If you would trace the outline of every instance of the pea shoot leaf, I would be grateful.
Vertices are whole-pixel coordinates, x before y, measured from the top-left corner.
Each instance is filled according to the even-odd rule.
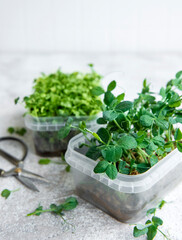
[[[174,135],[174,139],[178,141],[182,139],[182,133],[178,127],[175,131]]]
[[[101,94],[105,93],[104,89],[102,87],[98,86],[97,86],[93,88],[92,89],[91,91],[93,95],[98,96],[103,95]]]
[[[40,159],[38,163],[42,165],[47,165],[52,162],[51,161],[51,160],[47,158],[43,158],[45,159]]]
[[[107,88],[107,91],[111,91],[110,92],[114,90],[116,86],[116,81],[114,80],[111,82],[110,82]]]
[[[113,94],[109,91],[107,91],[104,96],[104,102],[108,107],[110,105],[115,98]]]
[[[125,135],[126,136],[122,136],[118,141],[118,145],[122,147],[122,148],[127,150],[130,149],[135,148],[137,147],[137,143],[134,137]]]
[[[140,122],[142,125],[142,126],[146,127],[150,127],[153,123],[153,118],[150,116],[146,115],[142,115],[140,118]]]
[[[6,199],[10,196],[11,192],[10,190],[6,189],[5,189],[1,192],[1,196],[5,198]]]
[[[95,166],[94,171],[96,173],[104,173],[109,165],[108,161],[99,161],[101,162],[97,162],[99,163]]]
[[[86,154],[86,156],[94,160],[97,160],[101,155],[101,151],[96,147],[98,146],[93,146],[89,148]]]
[[[103,114],[103,118],[107,121],[112,121],[116,119],[119,115],[118,113],[112,110],[107,110],[109,111],[104,111]]]
[[[114,179],[117,177],[117,173],[118,173],[116,166],[112,164],[111,164],[107,167],[106,172],[107,176],[111,179],[113,180]]]
[[[181,142],[177,142],[177,148],[181,153],[182,151],[182,143]]]
[[[122,156],[122,152],[123,152],[121,147],[116,145],[114,146],[115,145],[111,145],[109,146],[108,146],[102,150],[101,151],[102,155],[104,158],[106,160],[110,162],[117,162],[121,157]]]
[[[135,237],[139,237],[146,234],[148,232],[148,228],[145,228],[141,230],[139,229],[135,226],[134,228],[133,235]]]
[[[122,101],[124,102],[120,102],[116,107],[115,110],[118,111],[125,112],[131,109],[133,105],[132,102],[128,101]]]
[[[157,227],[153,225],[149,227],[148,226],[147,239],[148,240],[153,240],[157,233]]]
[[[98,136],[101,138],[103,142],[108,143],[108,142],[110,138],[110,136],[108,130],[104,128],[100,128],[97,132]]]

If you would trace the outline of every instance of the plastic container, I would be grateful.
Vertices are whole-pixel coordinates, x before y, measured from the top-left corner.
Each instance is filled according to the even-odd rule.
[[[33,131],[33,138],[35,149],[38,155],[43,156],[60,156],[61,152],[65,152],[66,151],[69,140],[74,136],[80,132],[72,128],[69,135],[65,138],[66,139],[60,140],[58,137],[58,132],[60,128],[64,126],[66,121],[67,121],[68,117],[33,117],[30,115],[26,115],[25,118],[25,124],[27,128]],[[87,126],[88,128],[93,127],[96,123],[95,118],[96,120],[96,116],[84,116],[80,117],[72,117],[73,119],[73,125],[78,125],[80,121],[86,121]]]
[[[130,175],[118,174],[117,178],[114,180],[109,179],[106,174],[96,174],[92,171],[97,163],[93,160],[85,156],[86,149],[79,149],[79,145],[85,141],[85,139],[81,133],[70,140],[65,157],[67,162],[71,167],[74,177],[74,181],[76,185],[76,190],[78,195],[115,218],[122,222],[135,223],[143,217],[145,216],[147,210],[155,206],[163,196],[175,187],[178,182],[182,179],[182,154],[176,150],[175,150],[169,154],[159,162],[146,172],[139,175]]]

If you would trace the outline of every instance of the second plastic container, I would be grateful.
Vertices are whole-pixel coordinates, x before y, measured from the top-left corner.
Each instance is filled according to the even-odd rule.
[[[35,149],[38,155],[45,156],[60,156],[61,152],[65,152],[66,151],[69,140],[74,136],[80,132],[72,128],[69,135],[65,138],[66,139],[60,140],[58,137],[58,131],[59,131],[61,127],[65,126],[65,122],[67,121],[68,117],[33,117],[30,115],[26,115],[25,118],[25,124],[27,128],[33,131],[33,138]],[[81,117],[72,117],[73,119],[73,125],[77,126],[78,125],[80,121],[86,121],[87,126],[88,128],[93,127],[96,123],[95,118],[96,120],[96,116],[83,116]]]
[[[114,180],[109,179],[106,174],[96,174],[92,171],[97,163],[84,155],[87,149],[79,149],[79,145],[85,141],[85,139],[81,133],[70,140],[65,157],[67,162],[71,167],[74,177],[74,181],[76,186],[76,190],[79,196],[101,209],[118,220],[122,222],[134,223],[145,216],[147,210],[155,206],[163,196],[175,187],[182,179],[182,153],[175,150],[169,154],[159,162],[146,172],[139,175],[130,175],[118,174],[117,178]]]

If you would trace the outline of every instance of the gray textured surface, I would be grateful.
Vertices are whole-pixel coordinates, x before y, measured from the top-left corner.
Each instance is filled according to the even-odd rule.
[[[63,166],[51,164],[47,166],[40,166],[37,162],[39,157],[35,155],[30,131],[24,138],[30,149],[25,165],[26,169],[37,172],[44,176],[50,180],[50,184],[36,184],[40,191],[38,194],[27,189],[14,178],[0,178],[0,192],[5,188],[13,190],[20,187],[19,191],[14,193],[6,200],[0,196],[1,215],[0,222],[0,240],[10,240],[23,239],[30,240],[34,239],[39,240],[45,240],[49,239],[56,240],[62,239],[67,240],[98,240],[116,240],[114,239],[128,240],[133,239],[132,234],[133,227],[127,224],[120,223],[103,212],[78,197],[79,205],[76,209],[66,214],[65,216],[69,223],[73,224],[74,228],[69,225],[64,225],[60,218],[46,213],[38,217],[36,216],[26,217],[26,214],[32,211],[41,203],[44,207],[48,207],[50,203],[59,203],[68,196],[74,195],[74,185],[71,173],[66,173]],[[78,54],[36,55],[0,54],[0,136],[7,135],[6,129],[10,126],[24,126],[22,115],[25,111],[21,105],[15,106],[13,100],[18,96],[22,97],[30,93],[31,89],[32,81],[42,71],[48,72],[56,70],[61,65],[65,71],[79,70],[86,70],[85,64],[91,62],[95,63],[97,70],[103,74],[119,70],[123,71],[123,78],[119,84],[122,88],[129,90],[128,98],[134,96],[141,87],[141,82],[144,77],[148,77],[152,84],[153,89],[157,89],[173,76],[179,70],[181,70],[182,54],[123,54]],[[164,198],[170,202],[159,214],[164,220],[164,225],[161,229],[168,233],[173,240],[182,240],[182,234],[181,226],[182,220],[182,184],[179,184],[169,195]],[[12,167],[0,156],[0,168],[7,169]],[[160,240],[164,238],[159,234],[156,239]],[[147,239],[141,236],[141,240]]]

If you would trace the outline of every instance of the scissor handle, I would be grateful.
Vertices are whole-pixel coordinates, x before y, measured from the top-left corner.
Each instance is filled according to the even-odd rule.
[[[8,140],[6,141],[10,140],[18,142],[23,146],[23,155],[21,159],[18,159],[5,151],[1,149],[0,150],[0,155],[7,159],[9,161],[16,166],[17,166],[22,162],[23,162],[26,157],[28,152],[28,148],[26,144],[20,139],[13,137],[2,137],[1,136],[0,141],[4,141]]]

